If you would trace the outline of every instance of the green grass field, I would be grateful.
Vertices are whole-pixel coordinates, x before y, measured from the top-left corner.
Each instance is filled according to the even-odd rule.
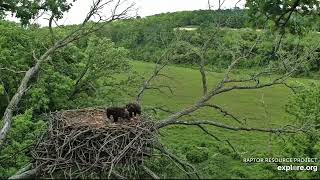
[[[249,166],[242,163],[242,158],[247,157],[268,157],[271,152],[275,156],[281,151],[279,144],[281,141],[277,140],[276,135],[272,136],[272,141],[270,144],[270,134],[266,133],[252,132],[237,132],[216,128],[206,127],[211,133],[222,139],[228,139],[235,148],[241,154],[241,158],[235,155],[232,149],[225,143],[218,142],[213,138],[203,133],[199,128],[182,126],[172,126],[167,128],[161,132],[161,140],[169,150],[185,160],[188,153],[192,152],[208,154],[204,161],[195,164],[203,178],[251,178],[255,177],[266,178],[270,178],[275,176],[260,165]],[[289,89],[282,86],[278,86],[257,90],[239,90],[226,93],[213,98],[211,102],[219,105],[236,116],[241,119],[246,119],[247,125],[251,127],[280,127],[290,123],[292,119],[285,111],[285,105],[287,104],[292,93]],[[170,66],[163,72],[174,79],[158,79],[153,83],[170,85],[174,90],[174,95],[160,93],[156,91],[147,91],[143,99],[142,106],[158,106],[165,105],[174,111],[178,111],[185,107],[192,104],[200,97],[202,92],[200,72],[194,69]],[[193,118],[200,119],[213,120],[231,125],[240,126],[233,120],[226,118],[218,112],[211,109],[203,109],[192,114]],[[156,165],[152,167],[157,171],[161,171],[162,177],[186,177],[182,171],[171,169],[170,163],[155,160],[154,164],[157,164],[162,167],[157,169]],[[133,66],[136,71],[147,77],[149,76],[154,67],[153,63],[132,62]],[[223,77],[223,73],[213,73],[208,73],[209,87],[212,87]],[[289,81],[308,81],[304,79],[292,79]],[[162,113],[162,118],[166,115]],[[255,168],[255,170],[250,169]]]

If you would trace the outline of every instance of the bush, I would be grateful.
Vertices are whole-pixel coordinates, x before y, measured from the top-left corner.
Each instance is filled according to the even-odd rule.
[[[309,132],[310,133],[297,133],[289,136],[287,141],[283,146],[283,157],[303,157],[318,158],[320,154],[320,135],[318,129],[320,128],[318,126],[320,122],[320,86],[315,84],[311,84],[310,86],[304,84],[299,91],[294,95],[286,107],[287,112],[294,116],[295,118],[294,124],[299,127],[307,127]],[[298,179],[296,178],[307,179],[313,178],[318,179],[319,177],[319,173],[313,172],[308,173],[298,172],[293,172],[289,174],[284,174],[285,178],[291,178]],[[319,166],[319,162],[314,164]]]
[[[12,128],[8,135],[7,140],[7,144],[0,152],[0,179],[7,178],[14,174],[18,170],[30,162],[31,159],[28,155],[30,147],[31,147],[42,133],[46,127],[44,121],[39,121],[35,122],[33,121],[32,110],[27,110],[25,113],[14,117],[14,122],[13,120]]]
[[[205,148],[194,148],[192,149],[188,152],[186,154],[186,159],[191,163],[201,163],[207,160],[208,160],[209,153],[207,149]]]
[[[319,125],[320,123],[320,85],[314,84],[313,83],[309,86],[305,85],[301,87],[301,89],[290,101],[286,107],[287,112],[294,116],[296,119],[296,123],[299,125],[305,124],[307,123],[315,125]]]

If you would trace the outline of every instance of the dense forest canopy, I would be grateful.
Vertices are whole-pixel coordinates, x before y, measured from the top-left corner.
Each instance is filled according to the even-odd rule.
[[[119,106],[135,99],[142,100],[143,110],[158,124],[162,142],[179,157],[196,168],[204,178],[320,178],[316,172],[298,172],[288,173],[274,170],[273,164],[256,164],[249,167],[241,162],[243,157],[254,156],[297,157],[320,157],[319,130],[320,87],[318,82],[320,71],[320,32],[319,0],[270,1],[247,0],[246,9],[204,10],[165,13],[146,17],[120,18],[121,14],[110,21],[96,23],[86,19],[82,25],[70,25],[51,28],[53,21],[63,17],[63,13],[72,8],[72,4],[65,0],[4,1],[0,1],[0,84],[0,112],[3,120],[12,101],[21,87],[21,82],[31,70],[43,60],[38,70],[29,78],[20,101],[14,106],[12,128],[0,149],[0,178],[7,178],[32,161],[30,150],[36,141],[46,130],[48,122],[42,118],[43,114],[62,110],[95,107],[103,108],[111,106]],[[156,157],[146,163],[163,178],[185,178],[189,175],[183,165],[174,166],[178,161],[172,162],[163,157]],[[29,22],[42,12],[47,12],[51,15],[48,27],[43,27]],[[9,13],[20,19],[22,23],[13,23],[3,19]],[[220,119],[219,123],[198,121],[192,118],[205,119]],[[249,132],[235,136],[232,130]],[[296,130],[293,135],[281,134],[281,130],[291,132]],[[286,128],[272,129],[276,124]],[[224,132],[221,127],[232,131],[232,133]],[[286,85],[280,88],[272,87],[279,84]],[[4,126],[5,122],[1,119],[0,127]],[[143,96],[145,90],[149,91]],[[192,126],[188,128],[182,125]],[[231,123],[226,125],[220,123]]]

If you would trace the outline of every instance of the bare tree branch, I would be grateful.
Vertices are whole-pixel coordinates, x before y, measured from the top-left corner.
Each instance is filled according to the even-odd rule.
[[[13,69],[7,68],[2,68],[1,66],[0,71],[3,70],[11,72],[17,74],[22,74],[27,72],[25,71],[18,71]]]
[[[160,76],[164,76],[166,75],[159,73],[167,66],[168,62],[169,61],[166,61],[162,64],[159,62],[163,61],[163,57],[165,59],[167,59],[167,55],[168,51],[166,50],[159,59],[158,59],[152,74],[144,83],[139,91],[137,96],[136,99],[137,102],[140,103],[144,94],[145,90],[150,89],[156,89],[160,91],[161,93],[161,89],[158,87],[150,87],[151,82],[157,77]],[[170,91],[172,94],[173,92],[171,88],[172,87],[166,86]]]
[[[271,128],[267,129],[263,128],[243,127],[239,126],[241,127],[232,126],[216,122],[217,121],[207,120],[173,120],[173,121],[162,123],[158,123],[157,126],[158,129],[161,128],[172,125],[191,125],[195,126],[202,125],[208,125],[216,127],[234,131],[247,131],[264,132],[279,133],[277,132],[286,133],[296,133],[300,131],[306,131],[303,129],[287,130],[287,128],[286,127],[282,128]]]
[[[152,111],[156,114],[158,111],[162,111],[168,113],[173,114],[174,112],[170,110],[170,109],[165,106],[155,106],[157,107],[145,108],[144,107],[144,111]]]
[[[160,179],[159,176],[154,173],[154,172],[144,165],[142,167],[146,173],[150,175],[153,179]]]
[[[187,175],[191,178],[190,174],[191,175],[192,174],[196,175],[196,176],[199,180],[200,178],[196,170],[192,165],[187,162],[181,160],[176,156],[165,149],[161,144],[157,143],[155,145],[156,150],[157,149],[165,155],[166,155],[175,162],[179,164],[184,170]],[[188,169],[190,168],[192,170],[191,173]]]
[[[227,111],[220,107],[214,104],[206,104],[208,103],[204,104],[204,106],[210,107],[220,111],[224,116],[229,116],[236,121],[241,124],[243,124],[243,122],[233,115]]]
[[[195,125],[197,126],[204,132],[215,139],[215,140],[220,141],[221,141],[220,138],[219,138],[211,133],[201,125],[199,124]]]
[[[32,169],[32,164],[28,164],[28,165],[19,170],[17,173],[7,179],[30,179],[35,178],[35,176],[39,169],[37,168]]]
[[[200,59],[200,71],[202,79],[203,95],[206,95],[208,93],[207,80],[205,70],[205,61],[203,56],[201,54]]]
[[[37,60],[36,64],[32,67],[26,72],[24,77],[21,82],[16,93],[12,98],[5,111],[3,116],[4,124],[0,132],[0,147],[2,146],[5,140],[7,135],[11,128],[13,114],[22,98],[29,86],[28,85],[30,80],[34,75],[38,73],[42,64],[47,61],[52,54],[57,50],[66,46],[70,43],[79,39],[85,36],[102,28],[106,23],[101,23],[98,27],[97,23],[101,22],[99,21],[87,29],[86,26],[88,22],[94,15],[99,13],[99,10],[103,9],[107,5],[108,5],[114,1],[110,0],[105,2],[102,0],[93,1],[93,3],[90,10],[81,25],[73,31],[63,38],[57,41]],[[114,6],[111,17],[105,22],[111,22],[117,19],[120,19],[126,17],[126,13],[133,7],[133,3],[124,10],[117,14],[117,9],[118,9],[122,1],[118,0]]]
[[[222,0],[222,3],[221,0],[219,0],[218,10],[221,10],[221,8],[225,2],[227,0]]]
[[[51,42],[54,46],[56,39],[56,38],[54,34],[53,27],[52,29],[52,24],[54,20],[54,15],[53,12],[49,19],[49,29],[51,36],[50,35],[51,39]]]

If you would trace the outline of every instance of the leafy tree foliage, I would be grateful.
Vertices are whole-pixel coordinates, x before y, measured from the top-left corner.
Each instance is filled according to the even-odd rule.
[[[10,131],[7,142],[9,145],[4,148],[0,150],[0,178],[6,178],[12,175],[18,170],[25,165],[30,162],[30,158],[29,153],[30,148],[41,135],[44,131],[46,127],[45,123],[43,121],[39,121],[35,122],[33,119],[32,111],[31,109],[26,111],[22,114],[15,117],[15,122],[14,120],[12,132]]]
[[[288,157],[304,157],[319,158],[320,154],[320,135],[319,131],[320,119],[320,86],[316,84],[309,85],[303,85],[297,94],[292,97],[286,108],[288,112],[295,117],[295,121],[293,124],[297,126],[310,126],[310,132],[306,134],[302,134],[298,133],[288,137],[287,141],[284,145],[284,150],[283,154]],[[288,178],[304,178],[302,179],[311,178],[320,178],[319,173],[315,172],[306,173],[300,172],[289,173]],[[319,162],[312,164],[319,166]]]
[[[301,125],[306,124],[310,124],[319,126],[320,124],[320,86],[315,84],[310,85],[312,86],[303,86],[299,93],[293,97],[291,101],[288,105],[287,107],[287,111],[291,114],[297,119],[297,123]]]
[[[247,58],[238,64],[237,68],[256,68],[265,67],[271,64],[277,64],[278,57],[273,53],[273,43],[278,37],[268,31],[261,32],[246,28],[247,17],[246,12],[255,8],[260,11],[262,1],[255,7],[254,1],[248,1],[248,7],[251,2],[253,7],[248,10],[199,11],[162,14],[146,18],[140,18],[114,22],[95,34],[70,45],[63,49],[54,53],[49,61],[43,65],[41,70],[33,79],[34,83],[28,91],[19,106],[18,113],[9,140],[10,144],[0,153],[0,178],[8,177],[29,161],[25,149],[32,144],[44,125],[42,121],[37,121],[36,115],[49,111],[92,106],[105,106],[118,101],[124,101],[128,91],[128,86],[134,86],[136,78],[129,63],[130,59],[148,61],[155,61],[168,49],[170,53],[170,62],[179,65],[195,66],[199,64],[200,59],[204,57],[207,66],[217,69],[227,68],[232,60],[231,52],[243,54],[251,48],[259,35],[262,42],[255,47]],[[50,30],[34,26],[24,29],[16,24],[0,20],[0,80],[4,82],[0,86],[0,112],[2,114],[7,104],[5,91],[10,98],[16,91],[24,72],[35,63],[33,55],[37,57],[45,51],[51,44],[51,40],[48,36]],[[16,13],[17,17],[21,18],[23,24],[27,24],[29,20],[41,11],[49,11],[54,14],[53,18],[60,18],[62,12],[66,11],[72,6],[63,0],[25,1],[19,4],[20,0],[0,2],[0,12],[10,11]],[[308,88],[297,95],[288,108],[291,113],[299,119],[306,118],[312,123],[319,124],[319,89],[313,90]],[[299,54],[308,54],[307,49],[318,44],[320,37],[313,31],[300,38],[290,35],[283,37],[281,51],[284,56]],[[319,143],[317,134],[310,136],[295,136],[285,148],[288,155],[299,155],[317,156],[319,151]],[[206,149],[201,149],[200,154],[196,149],[187,155],[186,160],[196,163],[201,163],[210,157]],[[311,63],[305,65],[301,73],[319,71],[319,49],[316,53],[312,53]],[[76,28],[76,25],[54,28],[57,38]],[[167,162],[160,159],[158,170],[173,175],[177,173],[169,166],[164,168],[160,165]],[[281,14],[267,10],[271,6],[277,8],[274,4],[284,2],[270,1],[271,5],[265,6],[267,14],[276,13],[272,20],[279,18]],[[232,172],[242,177],[247,177],[246,173],[235,167]],[[193,31],[178,30],[177,27],[195,27]],[[314,12],[305,13],[303,18],[314,18],[308,15]],[[283,11],[291,6],[288,0],[288,7],[284,6]],[[217,165],[212,163],[212,169],[216,169]],[[282,25],[283,20],[279,20],[278,25]],[[217,24],[223,29],[217,29]],[[5,5],[12,5],[6,9]],[[289,17],[287,13],[283,18]]]
[[[24,25],[28,24],[30,20],[34,18],[42,11],[46,11],[51,12],[54,18],[58,19],[62,18],[62,16],[63,12],[68,11],[71,7],[72,4],[70,3],[66,0],[1,0],[0,3],[0,15],[4,16],[7,12],[11,13],[21,20],[21,23]],[[75,2],[75,0],[72,1]]]
[[[313,26],[313,23],[316,18],[319,18],[320,12],[320,1],[316,0],[246,0],[246,6],[249,10],[249,14],[252,20],[259,25],[263,25],[266,20],[271,20],[273,27],[274,27],[283,31],[286,29],[293,33],[300,33],[304,31],[306,26]],[[302,18],[306,16],[308,18]]]
[[[209,34],[216,34],[214,39],[208,45],[207,49],[204,54],[208,66],[216,69],[227,67],[232,59],[227,49],[232,49],[243,52],[251,48],[254,44],[257,38],[260,37],[261,41],[253,50],[253,52],[247,60],[241,62],[237,68],[257,68],[264,67],[272,62],[276,62],[279,58],[276,54],[276,43],[280,37],[277,33],[273,33],[269,29],[255,30],[248,28],[246,23],[249,19],[246,15],[247,10],[222,10],[220,11],[203,11],[183,12],[157,15],[145,18],[135,19],[112,23],[96,35],[101,38],[106,37],[110,38],[119,47],[124,47],[128,49],[131,57],[136,60],[151,61],[155,61],[169,48],[173,49],[171,62],[180,65],[194,65],[198,63],[199,58],[194,52],[187,49],[192,48],[198,49],[202,47],[204,42],[208,40]],[[320,38],[318,34],[312,31],[299,38],[294,35],[288,34],[282,37],[281,45],[281,49],[288,54],[292,54],[296,52],[297,48],[301,51],[305,51],[310,47],[316,46]],[[319,64],[317,60],[319,53],[314,53],[314,58],[301,70],[301,74],[308,75],[319,70]],[[196,28],[192,31],[179,30],[178,27],[189,27]],[[222,28],[217,32],[217,23]],[[314,21],[314,25],[320,21]]]
[[[116,79],[114,76],[122,72],[130,73],[129,56],[129,52],[124,48],[114,46],[116,45],[107,38],[100,38],[93,36],[85,39],[76,44],[72,44],[61,51],[55,53],[49,61],[43,67],[41,71],[37,76],[33,78],[33,81],[37,81],[26,94],[26,98],[21,103],[19,111],[22,112],[28,107],[33,109],[38,112],[44,112],[50,110],[56,110],[64,108],[72,108],[93,105],[106,105],[107,101],[96,103],[99,98],[96,97],[103,88],[107,88],[109,93],[116,93],[121,91],[131,77],[124,79]],[[50,41],[47,29],[30,29],[26,30],[12,23],[2,22],[0,25],[0,45],[1,47],[0,52],[1,56],[0,67],[7,67],[1,70],[0,77],[4,83],[4,86],[10,98],[14,94],[25,71],[35,63],[33,59],[33,54],[37,55],[42,53],[46,47],[50,46]],[[6,97],[3,93],[0,95],[1,103],[0,112],[3,112],[7,104]],[[68,31],[68,29],[57,30],[57,36],[62,35]],[[89,98],[93,98],[92,101],[84,100]]]
[[[0,86],[0,95],[3,95],[4,93],[4,88],[1,84]]]

